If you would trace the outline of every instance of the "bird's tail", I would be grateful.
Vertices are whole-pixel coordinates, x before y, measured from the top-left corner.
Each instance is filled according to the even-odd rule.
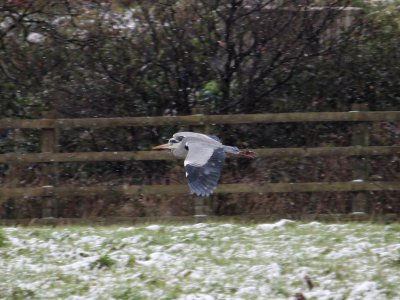
[[[240,152],[239,148],[232,146],[228,146],[224,145],[224,149],[226,153],[237,154],[241,153]]]

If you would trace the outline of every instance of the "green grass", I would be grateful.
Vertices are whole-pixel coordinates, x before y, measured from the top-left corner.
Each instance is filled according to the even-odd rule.
[[[1,229],[0,232],[0,247],[4,247],[6,244],[6,238],[5,234]]]
[[[98,269],[105,268],[110,268],[116,264],[116,262],[115,260],[111,258],[106,254],[101,256],[96,260],[90,264],[90,267],[93,268],[100,268]]]
[[[0,232],[0,253],[2,261],[0,265],[0,299],[65,299],[74,295],[84,298],[107,299],[184,299],[188,297],[194,299],[291,299],[297,293],[303,293],[307,299],[363,299],[367,297],[374,299],[400,299],[398,284],[400,280],[400,224],[330,224],[290,222],[273,227],[235,223],[231,224],[221,224],[217,223],[176,226],[172,225],[124,227],[81,227],[77,226],[53,228],[46,227],[26,228],[3,228]],[[312,280],[313,288],[309,288],[306,278]]]

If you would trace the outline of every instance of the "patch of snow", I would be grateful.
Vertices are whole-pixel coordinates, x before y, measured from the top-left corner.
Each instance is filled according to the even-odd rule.
[[[319,227],[323,226],[323,224],[319,222],[315,221],[305,224],[301,224],[298,226],[302,228],[315,227]]]
[[[167,262],[172,260],[176,258],[175,257],[166,253],[160,252],[154,252],[149,255],[150,259],[159,262]]]
[[[327,230],[334,232],[340,231],[346,228],[346,225],[344,224],[331,224],[324,226],[328,229]]]
[[[257,265],[250,267],[248,271],[250,274],[257,275],[262,275],[266,277],[264,278],[272,279],[280,276],[281,274],[281,268],[279,264],[275,263],[272,263],[268,265]]]
[[[261,224],[257,226],[256,225],[256,229],[261,230],[272,230],[278,228],[286,227],[286,226],[294,224],[295,222],[291,220],[285,219],[283,219],[275,223],[271,224]]]
[[[18,230],[18,228],[14,227],[5,227],[7,228],[3,228],[2,230],[7,233],[10,232],[10,233]]]
[[[199,229],[208,227],[208,224],[206,223],[199,223],[189,226],[194,229]]]
[[[46,38],[43,34],[38,33],[34,32],[30,33],[29,33],[27,37],[27,41],[32,42],[30,43],[40,44],[44,42]]]
[[[369,299],[386,300],[389,294],[395,299],[400,299],[400,292],[395,289],[400,276],[397,270],[400,247],[400,234],[397,230],[397,226],[360,224],[326,224],[315,222],[300,224],[287,219],[272,224],[248,225],[204,223],[180,226],[160,225],[122,227],[106,227],[58,228],[3,228],[8,241],[8,246],[0,248],[0,289],[5,298],[11,298],[17,291],[32,291],[37,299],[110,299],[127,298],[162,299],[168,297],[175,299],[204,300],[224,299],[241,300],[288,299],[301,291],[307,299],[327,300],[332,299]],[[113,263],[110,267],[95,268],[92,264],[107,255]],[[315,286],[312,290],[307,290],[306,276],[310,277]]]
[[[187,248],[187,244],[179,243],[175,243],[177,244],[173,244],[168,250],[168,251],[173,252],[177,252],[182,251]]]
[[[114,29],[121,30],[122,32],[126,31],[127,32],[134,30],[137,26],[137,22],[133,15],[135,11],[134,9],[129,9],[131,10],[127,10],[122,13],[114,12],[107,12],[103,14],[103,16],[104,20],[108,21],[109,25]]]
[[[377,283],[372,281],[366,281],[364,282],[358,283],[354,285],[348,298],[349,299],[358,299],[369,300],[384,299],[383,296],[384,296],[379,289]]]
[[[205,294],[188,294],[190,295],[185,295],[178,298],[178,300],[215,300],[215,298],[213,296]]]
[[[230,229],[234,228],[234,225],[230,224],[220,224],[219,227],[225,229]]]
[[[357,255],[352,248],[343,248],[341,249],[336,250],[338,251],[333,251],[328,254],[327,255],[326,257],[330,259],[337,259],[348,258],[353,257]]]
[[[70,22],[71,20],[71,16],[62,16],[58,17],[53,20],[52,20],[51,24],[57,26],[64,26]]]
[[[161,226],[157,225],[150,225],[145,228],[152,231],[159,231],[161,230]]]
[[[59,269],[65,272],[69,271],[82,271],[86,269],[89,269],[90,265],[98,259],[100,257],[97,255],[95,256],[79,258],[81,259],[77,261],[70,264],[63,265],[59,267]]]
[[[79,246],[90,245],[91,248],[101,248],[103,243],[105,242],[106,238],[97,236],[95,235],[87,235],[89,236],[84,236],[80,238],[80,239],[76,241],[76,245]],[[82,252],[84,252],[83,249]]]
[[[236,293],[237,296],[242,297],[248,297],[252,295],[256,295],[258,292],[258,291],[257,287],[251,286],[247,287],[244,287],[239,289]]]
[[[5,31],[7,31],[11,26],[14,23],[13,18],[12,18],[8,16],[4,18],[4,21],[0,23],[0,30]]]
[[[333,300],[333,299],[337,300],[342,299],[350,299],[348,298],[344,298],[343,294],[344,295],[347,291],[334,291],[317,288],[316,288],[311,291],[307,292],[304,293],[305,298],[308,299],[328,300]]]

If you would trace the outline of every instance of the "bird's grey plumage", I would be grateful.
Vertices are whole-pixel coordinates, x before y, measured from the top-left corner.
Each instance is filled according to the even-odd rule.
[[[185,159],[184,164],[186,172],[186,177],[192,194],[195,194],[199,196],[207,196],[213,193],[217,186],[225,159],[227,153],[239,154],[240,152],[237,147],[223,145],[218,137],[194,132],[179,132],[174,134],[167,144],[159,146],[157,147],[166,147],[171,150],[172,154],[177,157]]]
[[[225,158],[225,152],[223,148],[214,148],[212,153],[207,162],[202,165],[196,165],[186,161],[185,162],[186,175],[190,189],[193,193],[199,196],[207,196],[214,192],[219,180],[221,174],[222,168]],[[189,145],[189,150],[188,157],[191,152]],[[195,147],[199,145],[191,144]]]
[[[214,192],[220,178],[222,169],[225,159],[225,147],[216,136],[211,136],[199,133],[189,132],[179,132],[173,135],[173,138],[181,141],[181,145],[172,153],[179,157],[185,158],[184,164],[186,172],[186,175],[191,192],[199,196],[207,196]]]

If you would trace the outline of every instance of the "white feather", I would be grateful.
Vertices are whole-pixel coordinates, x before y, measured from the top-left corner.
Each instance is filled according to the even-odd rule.
[[[207,163],[213,154],[215,149],[220,148],[212,144],[200,142],[198,141],[190,141],[186,143],[189,149],[188,153],[184,162],[185,166],[189,164],[189,165],[201,167]]]

